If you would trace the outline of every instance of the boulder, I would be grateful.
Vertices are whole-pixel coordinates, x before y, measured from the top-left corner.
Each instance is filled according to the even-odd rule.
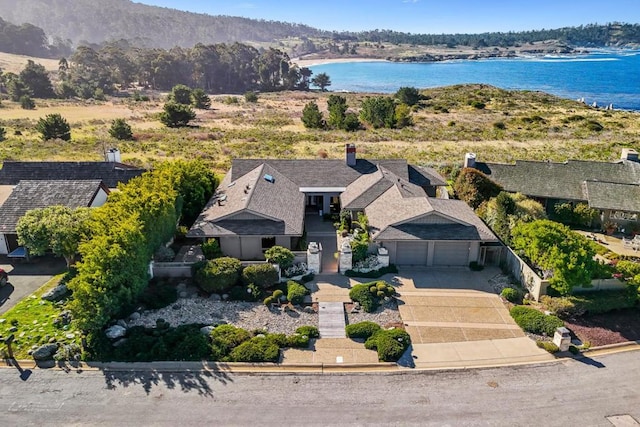
[[[215,294],[215,293],[210,295],[209,300],[216,302],[218,302],[222,300],[221,296],[219,294]]]
[[[211,330],[212,332],[215,328],[214,326],[208,325],[210,326],[205,326],[201,328],[200,329],[200,333],[207,336],[211,334]]]
[[[127,329],[119,325],[113,325],[106,330],[105,333],[108,338],[113,340],[116,339],[124,337],[126,334]]]
[[[41,299],[49,301],[57,301],[63,297],[69,292],[66,284],[62,284],[55,287],[47,292],[41,296]]]
[[[51,344],[46,344],[39,347],[33,351],[32,355],[35,360],[40,361],[53,360],[53,355],[57,352],[58,348],[58,343],[49,343]]]
[[[126,322],[122,319],[121,319],[116,322],[116,325],[121,326],[121,327],[126,329],[127,327],[127,326]]]
[[[316,312],[315,311],[312,306],[305,306],[304,308],[304,312],[312,314]]]
[[[129,316],[129,320],[131,321],[135,321],[139,319],[140,319],[141,315],[139,312],[134,312]]]
[[[223,301],[225,301],[229,299],[229,295],[225,293],[225,295],[224,293],[221,297]]]

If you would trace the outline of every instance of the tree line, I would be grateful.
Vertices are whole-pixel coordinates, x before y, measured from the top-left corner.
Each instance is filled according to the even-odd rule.
[[[31,56],[53,58],[69,55],[71,51],[70,42],[57,38],[51,45],[43,29],[34,25],[27,23],[20,25],[15,25],[0,18],[0,52],[10,53]]]

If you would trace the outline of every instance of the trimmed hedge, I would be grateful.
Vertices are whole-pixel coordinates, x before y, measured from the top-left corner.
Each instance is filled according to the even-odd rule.
[[[368,339],[376,333],[381,330],[381,327],[376,323],[369,321],[363,321],[358,323],[347,325],[345,329],[347,337],[352,338],[361,338]]]
[[[308,336],[310,338],[319,338],[319,331],[317,327],[313,326],[306,325],[304,326],[298,327],[295,332],[299,334]]]
[[[553,315],[547,315],[533,308],[522,306],[515,306],[509,311],[515,321],[524,331],[540,335],[545,334],[548,336],[552,336],[557,328],[564,326],[564,322],[559,318]]]
[[[521,293],[517,290],[513,288],[505,288],[501,291],[500,296],[510,302],[513,303],[517,304],[517,303],[521,302],[522,298]]]
[[[377,350],[379,361],[396,362],[404,353],[411,343],[410,335],[405,331],[401,329],[393,329],[389,330],[380,330],[365,341],[365,348]]]
[[[310,292],[305,286],[298,283],[294,281],[287,281],[287,298],[290,303],[297,305],[302,304],[304,297]]]
[[[242,266],[238,259],[227,257],[221,257],[209,261],[201,268],[195,272],[194,280],[204,291],[218,293],[226,292],[238,283]]]
[[[367,312],[374,312],[380,304],[380,300],[387,296],[391,296],[395,293],[395,289],[390,285],[383,281],[378,281],[376,282],[372,282],[360,284],[353,286],[349,293],[349,297],[353,301],[359,302],[363,309]]]
[[[212,355],[214,360],[222,360],[231,351],[242,343],[251,339],[251,334],[247,331],[241,328],[238,328],[232,325],[220,325],[213,329],[210,335],[211,341]]]
[[[266,336],[256,336],[242,343],[233,349],[229,355],[228,360],[234,362],[277,362],[279,358],[279,353],[280,347],[271,339]]]
[[[347,270],[344,274],[348,277],[371,278],[375,279],[381,277],[386,274],[393,274],[398,273],[398,268],[393,264],[388,265],[390,266],[380,268],[380,269],[364,273],[365,272],[357,272],[353,270]]]
[[[265,251],[265,257],[268,262],[278,264],[282,270],[292,266],[295,256],[292,251],[284,247],[280,246],[273,246]]]
[[[266,263],[264,264],[260,264],[250,265],[244,268],[242,272],[242,280],[245,285],[254,284],[263,289],[269,288],[270,287],[277,283],[279,278],[278,273],[271,264]]]

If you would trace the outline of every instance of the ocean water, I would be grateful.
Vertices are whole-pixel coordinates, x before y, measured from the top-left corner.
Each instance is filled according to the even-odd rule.
[[[310,67],[315,75],[323,72],[329,75],[332,83],[329,89],[335,91],[393,93],[403,86],[425,88],[468,83],[485,83],[505,89],[533,90],[546,92],[568,99],[582,99],[590,105],[596,102],[598,106],[613,104],[614,109],[640,110],[640,50],[598,50],[586,55],[530,57],[506,59],[461,60],[427,63],[357,62],[314,65]]]

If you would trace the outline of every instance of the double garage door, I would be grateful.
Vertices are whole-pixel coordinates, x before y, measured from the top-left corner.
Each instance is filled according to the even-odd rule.
[[[470,246],[468,242],[435,242],[432,257],[432,266],[464,266],[468,265],[469,259],[469,248]],[[396,264],[401,265],[428,265],[429,253],[429,242],[398,242],[396,249]]]

